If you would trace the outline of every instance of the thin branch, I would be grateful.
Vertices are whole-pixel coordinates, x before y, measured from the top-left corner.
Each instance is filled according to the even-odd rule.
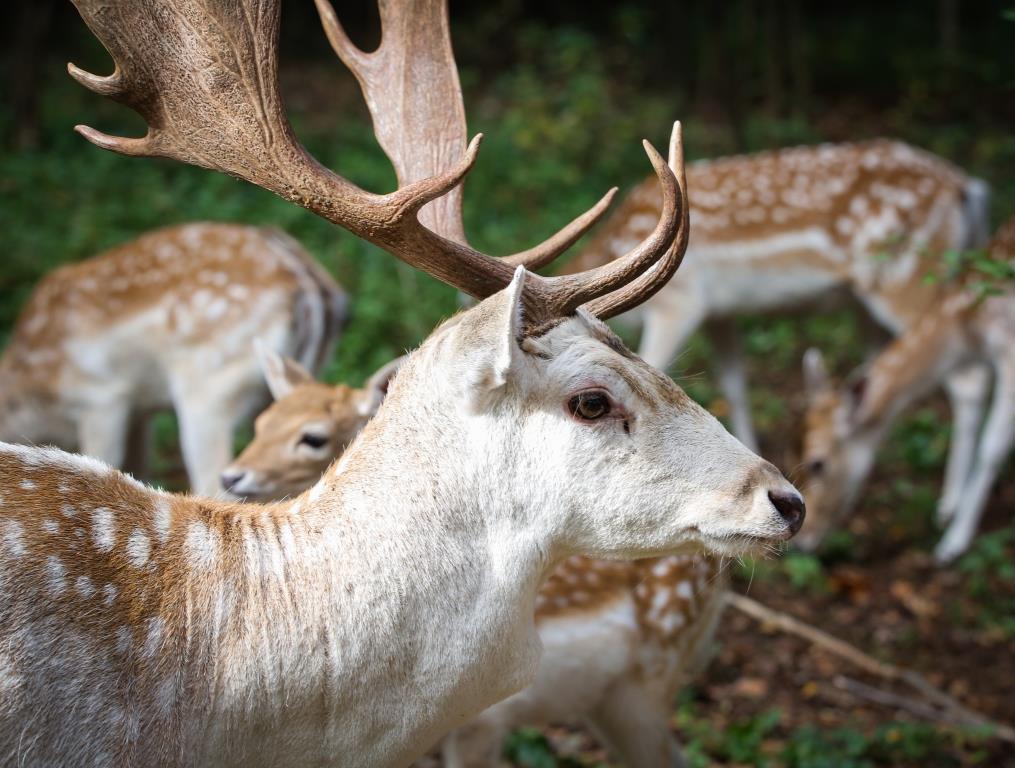
[[[788,614],[771,609],[746,596],[729,592],[726,599],[730,605],[758,621],[804,639],[839,657],[847,660],[869,673],[888,680],[906,683],[943,709],[950,721],[962,726],[989,728],[997,738],[1015,744],[1015,729],[1006,724],[997,722],[967,707],[956,699],[930,683],[925,677],[916,672],[877,660],[854,646],[831,635]]]

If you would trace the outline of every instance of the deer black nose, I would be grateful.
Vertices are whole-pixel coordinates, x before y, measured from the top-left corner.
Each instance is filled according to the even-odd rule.
[[[768,497],[782,518],[789,524],[790,533],[795,534],[802,526],[806,512],[804,500],[799,494],[790,492],[768,491]]]
[[[243,470],[229,470],[227,469],[221,473],[220,480],[223,487],[226,491],[231,491],[243,480],[246,474]]]

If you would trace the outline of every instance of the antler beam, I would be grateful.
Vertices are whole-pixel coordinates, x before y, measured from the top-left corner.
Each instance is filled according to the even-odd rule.
[[[140,138],[112,137],[81,125],[76,129],[96,145],[126,154],[168,157],[233,175],[269,190],[341,226],[441,280],[480,299],[509,284],[517,263],[533,268],[548,262],[575,241],[605,212],[615,190],[543,244],[504,260],[492,257],[467,246],[461,224],[460,184],[475,162],[480,136],[475,137],[463,154],[464,112],[448,32],[444,0],[385,0],[381,5],[385,39],[378,51],[367,55],[350,44],[327,1],[317,0],[324,26],[335,48],[361,81],[380,141],[398,170],[400,188],[386,196],[369,193],[317,163],[295,139],[279,96],[277,54],[280,0],[73,0],[86,23],[111,53],[117,68],[110,77],[98,77],[69,64],[70,74],[88,88],[134,108],[150,125],[147,135]],[[663,188],[664,213],[654,233],[626,257],[589,273],[533,280],[524,298],[530,324],[573,312],[578,306],[630,282],[654,265],[673,241],[684,200],[676,180],[654,149],[645,145]],[[423,217],[434,229],[420,222],[421,208],[441,198]],[[440,97],[431,105],[426,99],[435,92]],[[601,306],[607,312],[617,301]]]

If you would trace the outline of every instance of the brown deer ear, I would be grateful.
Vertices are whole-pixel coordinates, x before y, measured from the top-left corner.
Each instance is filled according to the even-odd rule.
[[[371,417],[376,413],[388,391],[388,387],[401,366],[409,356],[404,355],[388,363],[380,368],[368,379],[363,388],[364,395],[357,408],[361,416]]]
[[[876,404],[871,397],[868,372],[864,369],[859,369],[848,378],[843,389],[850,419],[854,425],[860,426],[870,422]]]
[[[810,400],[830,387],[830,382],[823,356],[820,350],[814,347],[807,349],[803,357],[803,374],[806,394]]]
[[[269,348],[261,339],[256,339],[255,344],[255,349],[261,369],[273,398],[279,400],[286,396],[298,385],[313,382],[314,378],[304,367],[297,362]]]

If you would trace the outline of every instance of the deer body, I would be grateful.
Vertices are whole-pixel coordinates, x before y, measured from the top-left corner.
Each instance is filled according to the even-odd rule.
[[[539,584],[556,564],[574,552],[630,558],[693,546],[735,553],[754,541],[785,537],[794,525],[782,519],[767,495],[789,487],[771,467],[751,455],[665,377],[639,361],[617,356],[615,339],[601,322],[578,317],[525,344],[532,351],[512,364],[511,384],[490,390],[486,377],[446,377],[448,367],[480,365],[494,337],[516,338],[504,315],[518,311],[521,277],[511,296],[500,293],[439,331],[403,366],[376,418],[315,487],[293,501],[267,506],[233,505],[157,493],[93,462],[50,450],[4,447],[0,478],[4,605],[0,633],[7,687],[0,745],[24,765],[60,764],[84,754],[116,764],[155,755],[165,765],[404,765],[453,727],[526,684],[536,671],[539,644],[533,621]],[[545,397],[548,381],[530,366],[551,371],[551,392],[587,365],[632,387],[631,415],[644,414],[628,437],[615,425],[586,428],[559,410],[525,407]],[[659,404],[679,398],[684,416],[655,428],[637,401]],[[422,408],[428,423],[445,425],[419,441]],[[81,712],[58,692],[80,691]],[[704,459],[710,471],[687,473]],[[635,476],[641,490],[625,492]]]
[[[837,390],[830,385],[817,351],[809,352],[805,363],[810,401],[804,445],[805,462],[811,476],[809,499],[819,515],[801,542],[804,546],[815,547],[836,520],[851,510],[874,463],[876,451],[893,421],[902,411],[953,372],[969,365],[988,366],[994,373],[994,389],[991,407],[974,450],[976,458],[951,504],[939,506],[939,521],[949,524],[935,554],[944,563],[963,553],[972,541],[993,484],[1015,438],[1015,292],[1010,285],[998,295],[981,296],[969,289],[956,289],[884,350],[850,387]],[[991,246],[993,259],[1015,263],[1015,218],[1000,229]]]
[[[677,555],[633,562],[594,560],[573,555],[553,570],[537,594],[535,620],[543,650],[534,680],[526,689],[493,706],[446,738],[442,747],[447,768],[496,766],[505,734],[519,726],[585,720],[630,768],[656,768],[660,765],[683,765],[680,748],[670,731],[669,720],[675,694],[701,664],[719,616],[725,585],[714,560],[700,555]],[[321,384],[295,362],[263,349],[260,361],[275,402],[255,420],[255,438],[228,471],[229,489],[265,501],[304,491],[339,457],[378,408],[384,391],[403,360],[393,361],[373,375],[362,389]]]
[[[313,369],[325,359],[345,318],[345,296],[341,289],[294,240],[277,231],[233,224],[203,223],[163,228],[90,260],[60,269],[42,281],[23,310],[0,364],[0,439],[52,443],[78,449],[115,466],[124,465],[131,422],[146,417],[151,411],[171,407],[178,413],[184,457],[193,488],[204,495],[216,493],[219,473],[230,458],[233,426],[263,403],[264,389],[250,354],[254,339],[261,338],[274,349],[286,350]]]
[[[808,308],[847,296],[855,298],[893,335],[909,327],[936,298],[937,292],[921,280],[934,262],[925,255],[982,244],[987,239],[986,187],[940,158],[897,141],[879,140],[860,143],[794,148],[691,164],[687,169],[694,228],[680,275],[640,308],[644,329],[639,354],[648,362],[666,371],[691,334],[704,322],[717,349],[720,383],[732,409],[732,429],[747,445],[755,445],[744,373],[731,318],[752,313],[779,313]],[[625,245],[642,236],[659,205],[658,193],[646,182],[633,191],[571,268],[579,269],[610,261]],[[957,403],[968,410],[981,407],[985,384],[975,388],[971,395]]]

